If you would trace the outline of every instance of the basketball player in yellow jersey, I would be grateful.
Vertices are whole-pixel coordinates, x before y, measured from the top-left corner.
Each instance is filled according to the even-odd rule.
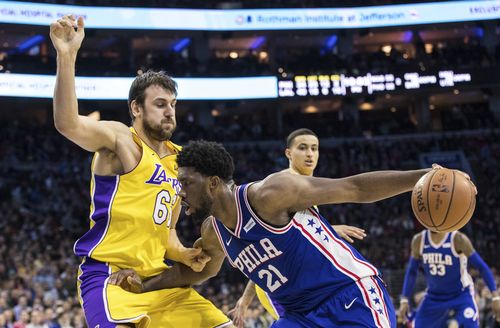
[[[312,176],[317,165],[319,156],[319,139],[315,133],[309,129],[303,128],[294,131],[287,136],[287,147],[285,150],[285,155],[289,161],[289,168],[284,171],[299,175]],[[242,296],[240,298],[233,309],[227,314],[232,315],[234,322],[237,327],[243,327],[246,316],[246,312],[256,295],[263,306],[272,317],[277,320],[283,310],[280,305],[272,300],[260,287],[256,286],[254,282],[249,281]],[[352,243],[351,237],[359,239],[363,239],[365,236],[364,230],[359,228],[345,225],[333,225],[333,227],[340,236]]]
[[[165,263],[166,258],[182,263],[196,271],[201,271],[209,258],[203,256],[200,249],[183,247],[177,238],[175,226],[180,210],[180,203],[177,196],[180,187],[177,177],[176,157],[181,148],[169,141],[176,127],[175,110],[177,90],[175,81],[162,72],[148,72],[136,78],[130,89],[128,102],[133,124],[130,128],[120,122],[102,121],[79,115],[75,87],[75,68],[76,56],[84,37],[84,23],[81,17],[76,21],[73,16],[65,16],[50,25],[50,37],[57,51],[57,72],[54,96],[54,120],[57,131],[84,149],[95,153],[92,168],[90,230],[75,243],[74,252],[83,258],[78,277],[78,293],[89,328],[134,327],[232,327],[231,321],[209,301],[203,298],[191,288],[176,288],[160,290],[139,295],[130,293],[117,286],[108,284],[109,276],[120,269],[133,269],[144,279],[157,275],[169,267]]]

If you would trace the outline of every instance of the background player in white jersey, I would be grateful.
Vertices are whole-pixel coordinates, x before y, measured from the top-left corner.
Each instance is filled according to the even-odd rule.
[[[319,157],[319,139],[313,131],[305,128],[301,128],[292,132],[287,136],[285,154],[289,161],[289,168],[285,170],[293,174],[312,176],[317,165]],[[271,299],[268,294],[258,287],[253,281],[249,281],[245,289],[243,294],[236,303],[235,308],[228,312],[228,315],[232,316],[234,322],[237,327],[243,327],[248,308],[256,295],[263,306],[276,321],[283,312],[282,307]],[[365,236],[364,230],[356,227],[344,225],[332,225],[339,236],[353,243],[352,237],[362,240]]]
[[[187,214],[203,223],[201,229],[202,238],[198,242],[212,259],[205,267],[203,271],[198,273],[179,265],[143,283],[131,272],[122,280],[132,284],[126,288],[133,288],[137,291],[148,291],[180,284],[197,284],[218,273],[225,255],[232,264],[263,289],[284,308],[285,314],[273,323],[273,327],[390,327],[396,325],[395,312],[378,270],[369,263],[350,245],[342,240],[325,219],[314,209],[314,205],[345,203],[349,202],[360,203],[374,202],[410,191],[421,176],[431,169],[407,171],[375,171],[339,179],[317,178],[281,172],[273,174],[258,182],[237,186],[232,183],[234,167],[232,158],[220,144],[203,141],[189,142],[178,156],[179,177],[182,187],[180,194]]]
[[[428,286],[426,293],[418,309],[414,319],[414,326],[419,328],[446,327],[451,323],[463,327],[479,327],[478,309],[474,299],[474,288],[472,279],[467,270],[468,262],[480,271],[481,275],[492,294],[492,308],[497,320],[500,321],[500,297],[492,273],[486,264],[474,249],[471,242],[467,236],[460,232],[442,233],[425,230],[413,237],[411,247],[411,255],[406,272],[399,312],[405,322],[410,309],[409,301],[416,279],[419,266],[423,268]],[[453,311],[453,319],[450,320],[450,311]]]

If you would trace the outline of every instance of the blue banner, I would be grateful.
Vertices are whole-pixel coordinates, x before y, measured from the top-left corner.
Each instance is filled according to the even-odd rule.
[[[340,29],[429,24],[500,19],[500,0],[480,0],[478,1],[458,1],[349,8],[271,9],[220,10],[111,7],[98,7],[48,4],[10,1],[0,1],[0,23],[35,25],[48,25],[56,19],[68,13],[84,17],[88,28],[166,30],[238,31],[251,30],[291,30]]]

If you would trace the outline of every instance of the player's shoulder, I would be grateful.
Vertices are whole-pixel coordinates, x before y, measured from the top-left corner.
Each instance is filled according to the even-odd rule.
[[[249,183],[247,191],[247,196],[251,204],[261,203],[264,201],[269,199],[273,197],[273,193],[278,189],[279,184],[279,175],[287,173],[278,172],[269,175],[265,179]],[[278,177],[278,180],[275,178]]]
[[[414,235],[412,239],[411,244],[412,248],[416,249],[420,249],[421,243],[423,242],[423,238],[425,231],[425,230],[422,231]]]
[[[265,192],[277,190],[282,190],[281,186],[282,186],[283,182],[291,178],[295,175],[288,170],[284,170],[269,175],[264,179],[253,183],[251,187],[252,192],[256,192],[258,194]]]
[[[117,143],[123,143],[123,142],[127,143],[135,140],[134,136],[135,136],[133,128],[130,127],[121,122],[117,121],[99,121],[101,122],[99,123],[104,125],[115,134]]]
[[[269,175],[263,180],[252,183],[248,189],[247,193],[251,206],[259,206],[262,211],[266,212],[266,209],[272,209],[271,212],[274,212],[279,204],[285,199],[291,195],[296,194],[298,188],[296,183],[293,181],[300,175],[293,174],[288,171],[281,171]],[[286,190],[287,194],[284,194],[284,190]]]
[[[468,239],[467,235],[459,231],[456,231],[454,234],[453,238],[453,242],[455,246],[461,246],[465,244],[469,244],[471,243],[469,237]]]
[[[212,216],[208,216],[202,223],[200,230],[201,235],[203,239],[216,239],[216,234],[214,226],[214,220]]]
[[[467,235],[460,231],[456,231],[455,234],[455,238],[466,239],[468,239]]]
[[[182,146],[175,143],[171,141],[168,142],[168,143],[171,148],[176,152],[179,153],[181,150],[182,152]]]
[[[203,222],[201,226],[201,237],[203,241],[203,248],[206,249],[219,249],[220,247],[220,243],[215,230],[214,223],[215,225],[215,220],[212,216],[208,216]]]
[[[423,239],[424,233],[425,235],[425,230],[422,231],[413,235],[412,240],[412,242],[417,242]]]
[[[473,254],[475,250],[473,245],[471,241],[467,236],[467,235],[461,232],[458,231],[454,234],[452,242],[453,244],[453,248],[458,254],[462,253],[466,255],[467,257]]]

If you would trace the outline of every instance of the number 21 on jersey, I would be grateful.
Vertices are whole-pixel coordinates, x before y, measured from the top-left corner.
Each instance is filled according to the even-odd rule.
[[[270,264],[267,267],[267,269],[263,269],[259,270],[258,275],[260,279],[266,278],[266,285],[270,292],[273,292],[289,280],[284,276],[281,273],[276,267]]]

